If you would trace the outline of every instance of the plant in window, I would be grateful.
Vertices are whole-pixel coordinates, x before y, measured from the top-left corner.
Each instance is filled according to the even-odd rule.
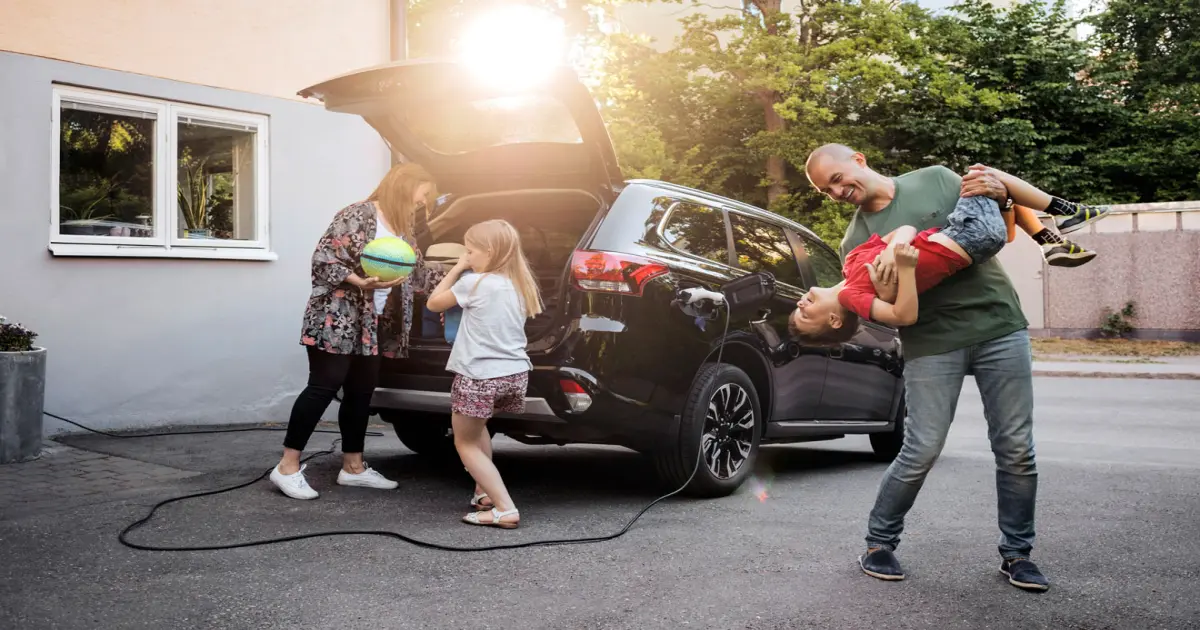
[[[208,163],[208,157],[196,158],[190,148],[183,148],[179,162],[179,175],[178,196],[179,206],[186,225],[185,233],[188,237],[199,238],[209,238],[211,223],[211,213],[215,200],[215,194],[206,170]]]

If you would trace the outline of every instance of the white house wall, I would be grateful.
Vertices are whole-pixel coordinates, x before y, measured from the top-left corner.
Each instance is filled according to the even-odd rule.
[[[0,49],[198,84],[295,99],[297,90],[335,75],[384,62],[389,58],[389,0],[46,0],[4,0],[0,2]]]
[[[369,194],[390,164],[386,149],[377,134],[357,117],[330,113],[317,106],[287,99],[255,95],[0,51],[0,313],[39,332],[38,344],[48,348],[46,410],[100,428],[159,426],[164,424],[286,421],[291,401],[302,388],[307,375],[306,356],[298,342],[302,312],[310,289],[309,268],[312,249],[336,210]],[[269,155],[270,247],[278,261],[252,261],[55,257],[48,251],[52,176],[52,86],[54,82],[263,114],[269,117]],[[49,433],[66,427],[48,419]]]

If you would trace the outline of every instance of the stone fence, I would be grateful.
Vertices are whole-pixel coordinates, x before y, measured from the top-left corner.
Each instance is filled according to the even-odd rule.
[[[1028,237],[1018,237],[999,256],[1018,290],[1033,334],[1043,336],[1082,337],[1096,336],[1107,312],[1121,310],[1129,301],[1135,305],[1134,336],[1140,338],[1200,341],[1200,201],[1115,205],[1110,216],[1067,237],[1099,253],[1097,257],[1085,265],[1074,268],[1052,267],[1043,263],[1038,246]],[[1049,217],[1042,217],[1045,224],[1053,225]]]

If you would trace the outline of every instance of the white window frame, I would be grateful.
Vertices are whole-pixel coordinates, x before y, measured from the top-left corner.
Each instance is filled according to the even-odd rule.
[[[105,256],[276,260],[278,256],[269,250],[269,117],[262,115],[61,85],[54,85],[52,100],[50,251],[57,256]],[[155,235],[147,238],[91,235],[66,235],[60,233],[60,145],[62,101],[127,111],[132,115],[143,113],[154,114],[156,121],[153,148],[154,187],[152,212]],[[243,240],[182,238],[177,197],[178,183],[178,125],[181,117],[191,119],[200,124],[207,122],[243,127],[255,133],[253,167],[254,239]]]

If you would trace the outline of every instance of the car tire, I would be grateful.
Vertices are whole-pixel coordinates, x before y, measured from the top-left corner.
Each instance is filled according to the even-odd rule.
[[[684,493],[690,496],[708,498],[728,496],[738,489],[753,470],[758,454],[762,429],[762,415],[756,390],[749,376],[739,368],[725,364],[708,363],[699,370],[680,416],[680,441],[655,454],[654,459],[659,476],[668,487],[675,489],[687,484]],[[708,444],[698,463],[697,459],[701,443]],[[717,403],[715,415],[711,409],[711,402]]]
[[[380,411],[380,418],[392,425],[398,438],[405,447],[419,455],[440,459],[447,459],[457,457],[453,437],[450,431],[450,418],[448,414],[402,411]]]
[[[869,439],[876,458],[881,461],[890,462],[899,454],[903,444],[907,412],[905,402],[902,400],[897,411],[893,429],[887,432],[876,433],[870,434]]]

